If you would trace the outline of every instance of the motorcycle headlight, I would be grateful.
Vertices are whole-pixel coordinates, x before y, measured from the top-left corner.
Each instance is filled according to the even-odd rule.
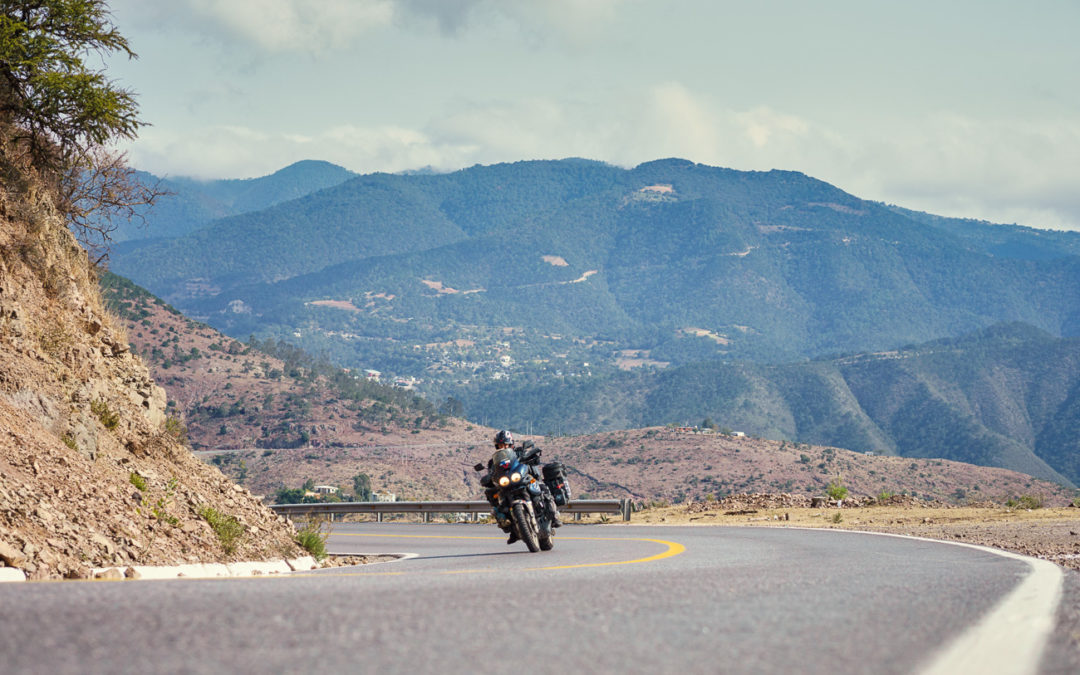
[[[511,481],[515,482],[519,482],[521,478],[521,474],[517,472],[514,472],[511,476]]]
[[[509,485],[510,481],[510,479],[506,476],[501,476],[498,481],[500,486],[506,487],[505,486]]]

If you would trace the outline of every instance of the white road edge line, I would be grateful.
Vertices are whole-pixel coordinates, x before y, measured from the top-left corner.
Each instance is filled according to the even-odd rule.
[[[983,618],[934,655],[932,661],[920,671],[921,675],[942,675],[966,672],[1026,675],[1038,673],[1043,654],[1055,627],[1056,615],[1063,591],[1064,574],[1059,566],[1048,561],[981,546],[955,543],[1026,562],[1032,571]]]
[[[896,537],[969,548],[1024,562],[1030,567],[1031,572],[976,623],[940,649],[930,654],[924,665],[914,671],[922,675],[954,675],[958,673],[993,673],[997,675],[1032,675],[1037,673],[1043,654],[1055,627],[1057,610],[1063,593],[1064,575],[1061,567],[1048,561],[985,546],[891,533],[828,529],[823,531]],[[818,530],[822,528],[796,528]]]

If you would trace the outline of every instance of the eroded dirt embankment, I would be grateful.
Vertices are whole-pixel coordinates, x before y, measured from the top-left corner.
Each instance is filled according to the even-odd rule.
[[[299,557],[292,527],[215,469],[195,459],[186,448],[182,421],[171,415],[164,391],[153,382],[144,364],[130,352],[123,328],[103,307],[92,265],[54,207],[52,197],[28,167],[15,165],[0,147],[0,334],[0,567],[21,569],[30,579],[86,577],[92,568],[128,564],[162,564]]]

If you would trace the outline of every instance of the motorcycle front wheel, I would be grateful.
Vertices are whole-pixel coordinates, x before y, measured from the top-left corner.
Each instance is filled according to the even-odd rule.
[[[519,502],[512,505],[512,517],[520,539],[525,542],[530,552],[538,552],[540,549],[538,538],[538,534],[535,519],[527,509],[525,504]]]
[[[539,546],[542,551],[548,551],[552,549],[554,544],[553,539],[553,534],[550,525],[545,528],[541,528],[538,534],[538,538]]]

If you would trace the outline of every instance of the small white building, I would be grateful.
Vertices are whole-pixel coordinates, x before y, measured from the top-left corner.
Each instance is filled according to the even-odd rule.
[[[381,371],[370,369],[364,369],[364,377],[369,380],[379,381],[381,377]]]
[[[372,494],[373,501],[378,502],[396,502],[396,494],[384,491],[379,491]]]
[[[336,486],[326,485],[317,485],[313,487],[313,493],[321,495],[336,494],[339,490]]]

